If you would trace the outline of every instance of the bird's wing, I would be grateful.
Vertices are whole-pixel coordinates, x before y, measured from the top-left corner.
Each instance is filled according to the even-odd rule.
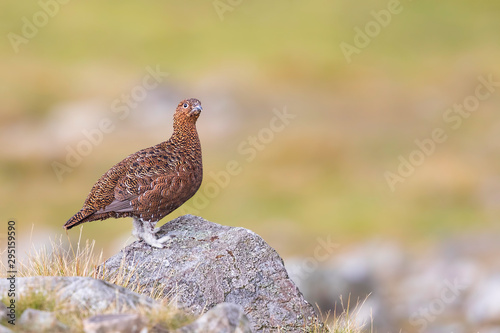
[[[117,181],[113,189],[113,199],[107,202],[106,206],[100,208],[96,213],[116,212],[119,213],[130,212],[134,210],[132,202],[141,197],[148,197],[150,191],[156,188],[161,182],[161,185],[172,184],[176,184],[175,178],[177,178],[178,174],[175,169],[174,163],[175,159],[174,156],[165,156],[165,151],[159,151],[156,146],[131,155],[126,160],[125,167]]]

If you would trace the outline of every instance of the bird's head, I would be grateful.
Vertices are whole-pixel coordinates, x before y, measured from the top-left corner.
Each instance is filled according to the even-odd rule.
[[[174,120],[182,122],[190,122],[195,123],[199,116],[202,110],[201,103],[198,99],[192,98],[186,99],[181,101],[178,105],[175,112],[174,116]]]

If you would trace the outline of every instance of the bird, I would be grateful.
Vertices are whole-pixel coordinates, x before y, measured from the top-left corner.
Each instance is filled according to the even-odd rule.
[[[192,98],[180,101],[173,116],[173,133],[168,140],[151,147],[143,149],[130,155],[112,167],[100,177],[91,189],[81,209],[62,226],[67,230],[83,223],[111,218],[133,217],[133,235],[153,247],[162,249],[171,237],[167,235],[159,238],[155,237],[160,228],[155,228],[157,222],[179,207],[196,193],[201,185],[203,176],[202,155],[200,142],[196,127],[196,122],[202,110],[201,103],[198,99]]]

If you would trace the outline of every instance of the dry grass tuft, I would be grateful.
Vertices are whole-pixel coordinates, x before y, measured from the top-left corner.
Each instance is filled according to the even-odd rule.
[[[361,320],[359,317],[361,309],[370,295],[369,295],[363,300],[357,302],[355,307],[351,311],[350,302],[350,294],[347,300],[347,304],[344,304],[343,298],[340,297],[341,314],[336,314],[336,309],[333,315],[333,319],[328,327],[329,327],[329,332],[334,333],[360,333],[369,331],[365,327],[367,323],[365,322],[360,324]],[[371,318],[370,323],[370,333],[374,332],[373,331],[373,318]],[[327,318],[323,321],[328,322],[328,314]]]
[[[95,253],[95,241],[86,240],[84,245],[81,241],[82,229],[80,229],[80,233],[76,248],[74,248],[68,237],[67,246],[63,241],[62,235],[54,240],[50,240],[50,248],[43,247],[39,249],[32,248],[28,254],[28,258],[26,262],[20,262],[20,268],[18,272],[19,276],[91,276],[97,265],[101,263],[103,255],[102,250],[99,254]]]

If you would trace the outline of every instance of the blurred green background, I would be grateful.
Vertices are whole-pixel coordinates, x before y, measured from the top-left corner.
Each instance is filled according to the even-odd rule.
[[[480,231],[497,232],[500,191],[500,90],[493,93],[454,131],[442,118],[446,110],[474,93],[480,75],[500,80],[498,61],[500,57],[500,3],[496,1],[401,1],[399,13],[348,61],[340,48],[342,42],[355,45],[356,26],[363,30],[366,24],[375,21],[372,11],[387,10],[389,1],[232,1],[233,5],[223,1],[73,1],[50,8],[55,14],[15,51],[8,33],[21,35],[25,20],[43,22],[42,7],[37,1],[1,1],[0,6],[0,76],[0,196],[2,220],[15,219],[21,236],[17,246],[29,247],[29,239],[37,244],[64,232],[61,225],[79,209],[92,185],[108,168],[129,154],[167,139],[171,132],[173,109],[182,98],[198,97],[205,109],[197,123],[203,147],[205,178],[199,193],[188,203],[188,207],[165,218],[165,222],[183,213],[194,213],[217,223],[253,229],[283,255],[311,255],[319,237],[328,237],[343,245],[374,237],[388,239],[411,246],[425,246],[450,235]],[[397,173],[400,155],[406,158],[416,149],[415,140],[429,138],[434,128],[443,128],[448,136],[413,174],[391,190],[383,174],[388,171]],[[92,238],[107,256],[117,251],[130,236],[130,218],[85,224],[82,238]],[[59,182],[51,164],[65,162],[67,147],[74,148],[85,138],[83,131],[96,128],[103,117],[111,119],[115,127]],[[149,66],[169,73],[160,86],[122,120],[111,110],[112,102],[141,84]],[[297,116],[258,151],[252,162],[237,148],[268,127],[277,109]],[[243,169],[204,204],[201,196],[214,181],[209,174],[222,172],[230,160],[236,160]],[[215,9],[223,2],[228,6],[222,14]],[[70,230],[70,238],[77,238],[78,230]]]

